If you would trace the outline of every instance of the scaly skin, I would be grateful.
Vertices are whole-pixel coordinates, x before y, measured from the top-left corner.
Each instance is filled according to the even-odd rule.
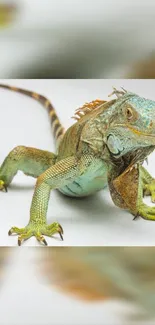
[[[30,211],[30,218],[27,226],[21,229],[16,227],[12,227],[9,232],[10,235],[14,233],[18,234],[18,244],[21,245],[22,241],[34,235],[38,241],[48,245],[43,235],[50,236],[58,232],[62,238],[63,230],[61,226],[55,222],[50,225],[46,224],[46,216],[51,189],[58,189],[66,195],[79,197],[86,196],[102,189],[108,184],[112,199],[116,205],[131,212],[135,217],[140,216],[148,220],[155,220],[155,207],[150,207],[143,203],[143,194],[151,195],[154,202],[155,194],[155,182],[142,165],[147,156],[155,149],[155,102],[142,98],[135,94],[129,92],[113,90],[118,99],[106,101],[102,100],[97,100],[90,103],[86,103],[83,107],[77,110],[74,118],[78,121],[65,132],[50,101],[45,97],[35,93],[17,88],[4,85],[0,85],[1,88],[11,89],[32,97],[42,103],[47,109],[49,113],[57,147],[56,154],[36,149],[19,146],[13,149],[5,159],[0,169],[0,189],[6,191],[13,178],[19,170],[26,174],[36,178],[36,183]]]

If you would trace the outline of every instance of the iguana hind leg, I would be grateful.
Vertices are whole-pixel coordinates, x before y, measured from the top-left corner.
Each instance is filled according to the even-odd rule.
[[[5,159],[3,163],[0,168],[0,190],[6,190],[8,186],[11,182],[18,171],[23,171],[25,174],[36,178],[41,174],[47,169],[54,164],[56,159],[56,155],[47,151],[37,149],[23,146],[18,146],[11,151]]]

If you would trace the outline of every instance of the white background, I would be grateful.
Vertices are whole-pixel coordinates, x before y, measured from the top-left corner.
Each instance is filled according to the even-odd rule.
[[[49,204],[47,223],[58,221],[64,229],[64,241],[62,242],[57,236],[54,238],[47,238],[48,245],[52,246],[85,245],[108,245],[112,246],[121,245],[154,245],[155,241],[155,223],[141,219],[132,222],[133,216],[127,212],[114,206],[107,189],[106,189],[95,195],[84,199],[73,199],[65,197],[56,191],[52,191]],[[52,140],[50,125],[46,110],[38,103],[34,100],[23,95],[0,89],[0,159],[1,163],[8,153],[17,145],[24,145],[54,151],[54,144]],[[75,121],[69,118],[74,115],[74,110],[85,102],[93,100],[97,98],[107,99],[112,90],[113,85],[117,87],[123,86],[127,89],[135,92],[138,94],[151,99],[155,99],[154,91],[155,87],[155,81],[127,80],[30,80],[10,80],[9,84],[26,88],[40,93],[48,97],[54,105],[62,121],[66,128],[70,126]],[[10,245],[17,246],[17,237],[13,236],[9,237],[7,233],[12,226],[23,227],[28,223],[29,217],[29,211],[34,188],[35,180],[20,173],[14,179],[12,184],[7,193],[0,193],[0,246]],[[154,165],[155,161],[155,152],[149,158],[149,164],[148,169],[154,177],[155,175]],[[24,246],[39,245],[34,237],[24,243]],[[0,80],[0,82],[9,82],[6,80]],[[147,202],[150,203],[150,198],[147,198]]]

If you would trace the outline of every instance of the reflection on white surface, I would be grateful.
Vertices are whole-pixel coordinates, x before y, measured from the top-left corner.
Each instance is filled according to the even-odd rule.
[[[44,254],[44,249],[23,248],[15,249],[10,251],[9,262],[7,266],[3,268],[4,275],[3,280],[3,285],[0,289],[0,304],[1,308],[0,317],[0,324],[5,325],[49,325],[47,324],[56,325],[80,325],[125,325],[143,325],[147,324],[153,325],[155,321],[149,321],[148,318],[143,318],[138,321],[128,318],[135,315],[136,309],[134,304],[123,302],[120,300],[113,300],[97,302],[87,302],[80,300],[74,298],[70,295],[57,290],[57,287],[48,283],[46,276],[42,274],[41,269],[44,265],[41,263],[46,263],[44,259],[48,255]],[[127,269],[127,277],[131,275],[131,280],[134,272],[131,267],[130,273]],[[112,273],[109,272],[109,278],[114,278],[115,271],[114,268]],[[147,272],[144,281],[147,279],[147,275],[149,275],[149,270],[146,268]],[[115,264],[121,266],[121,259]],[[44,258],[39,261],[37,256]],[[105,264],[105,270],[107,267]],[[152,284],[154,283],[152,278]],[[150,278],[148,282],[150,283]]]
[[[94,303],[94,304],[82,302],[64,294],[62,294],[52,287],[48,287],[45,283],[41,283],[38,273],[36,276],[36,267],[35,260],[37,252],[31,248],[32,249],[15,249],[11,262],[11,265],[8,266],[2,289],[0,293],[0,303],[1,307],[0,324],[5,325],[27,325],[31,324],[36,325],[56,324],[63,325],[73,325],[86,324],[95,325],[93,324],[101,325],[120,324],[122,324],[119,314],[123,308],[120,303]]]

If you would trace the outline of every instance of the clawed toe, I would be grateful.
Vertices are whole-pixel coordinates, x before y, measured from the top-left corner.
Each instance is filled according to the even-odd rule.
[[[47,226],[47,228],[46,232],[47,236],[51,236],[55,234],[55,233],[59,233],[61,240],[63,240],[63,233],[64,233],[63,229],[61,225],[57,223],[53,223],[53,224]]]
[[[46,225],[48,224],[41,225],[30,223],[29,225],[24,228],[21,228],[13,227],[9,230],[8,234],[9,236],[13,234],[19,235],[18,238],[18,245],[21,246],[22,242],[28,239],[33,236],[37,239],[40,244],[44,244],[46,246],[48,245],[43,235],[45,235],[51,237],[55,234],[58,233],[59,233],[61,239],[63,240],[63,229],[60,224],[56,223],[50,224],[52,225]]]
[[[25,229],[23,228],[12,227],[8,232],[8,235],[11,236],[13,234],[17,234],[18,235],[24,233]]]
[[[3,180],[0,180],[0,191],[7,192],[7,187]]]
[[[43,243],[46,247],[48,245],[44,237],[44,236],[39,233],[36,233],[35,236],[39,243]]]
[[[151,196],[151,199],[152,203],[155,203],[155,182],[153,179],[152,183],[148,184],[145,184],[143,193],[145,197],[146,196]]]
[[[139,219],[141,217],[139,215],[135,215],[133,219],[133,221],[135,221]]]
[[[138,211],[138,215],[144,219],[146,220],[150,220],[155,221],[155,207],[147,206],[147,205],[143,203],[143,204],[140,205]]]

